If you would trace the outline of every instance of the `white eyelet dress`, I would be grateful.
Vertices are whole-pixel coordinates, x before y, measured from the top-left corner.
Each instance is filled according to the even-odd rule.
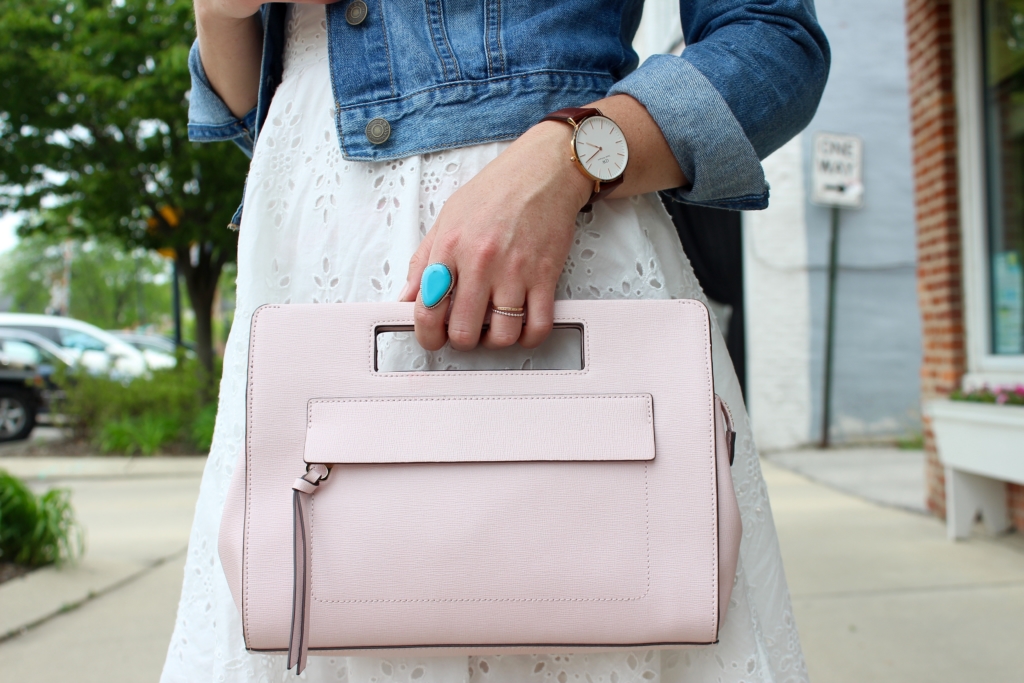
[[[161,680],[165,683],[292,681],[283,656],[246,653],[241,624],[217,555],[218,530],[230,475],[243,449],[248,323],[255,308],[266,303],[395,301],[404,283],[409,259],[448,197],[502,151],[508,143],[486,144],[375,164],[343,160],[334,125],[323,5],[290,5],[283,75],[252,158],[239,241],[236,320],[227,343],[214,439],[202,482],[189,548],[177,620]],[[715,390],[727,401],[736,417],[738,436],[733,475],[743,521],[741,562],[719,645],[691,650],[586,654],[416,658],[310,657],[304,681],[360,683],[545,683],[794,682],[807,680],[770,508],[736,377],[716,322],[713,326]],[[655,195],[599,202],[592,213],[579,217],[575,238],[556,292],[559,298],[704,298],[669,218]],[[410,353],[408,342],[398,341],[391,362],[442,368],[469,368],[475,359],[446,349],[434,354]],[[533,353],[514,347],[506,352],[516,367],[532,367]]]

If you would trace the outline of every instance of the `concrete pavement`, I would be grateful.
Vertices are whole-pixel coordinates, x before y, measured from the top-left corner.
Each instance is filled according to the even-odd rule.
[[[1019,648],[1024,641],[1024,545],[1017,534],[994,540],[976,534],[968,543],[947,542],[943,523],[933,517],[874,504],[813,482],[802,476],[764,461],[763,466],[779,534],[797,622],[813,683],[1020,683],[1024,678]]]
[[[925,457],[923,451],[880,447],[863,448],[807,449],[772,453],[762,457],[782,467],[799,473],[812,480],[874,502],[918,512],[926,513]]]
[[[1015,534],[998,540],[977,536],[965,543],[946,542],[942,523],[925,515],[878,505],[817,483],[766,460],[763,465],[777,523],[797,620],[813,683],[907,683],[1018,682],[1024,680],[1018,649],[1024,641],[1024,543]],[[131,564],[139,575],[103,595],[0,644],[0,681],[150,681],[158,678],[173,624],[184,559],[182,554],[198,486],[201,462],[193,462],[191,473],[156,474],[168,459],[138,460],[154,470],[117,477],[90,473],[95,464],[62,464],[80,468],[78,479],[64,478],[61,483],[72,487],[79,513],[90,529],[91,549],[83,568],[107,554],[112,562]],[[42,583],[43,570],[0,587],[0,616],[61,584],[59,571]],[[0,458],[0,466],[13,468],[13,458]],[[870,478],[875,475],[854,472],[848,478]],[[12,588],[24,595],[11,600]],[[68,476],[53,469],[50,477]]]
[[[0,467],[22,478],[33,490],[41,491],[54,486],[70,488],[77,516],[85,530],[86,553],[78,564],[65,568],[47,567],[0,585],[0,639],[50,619],[59,613],[96,597],[106,595],[185,553],[205,458],[181,457],[135,459],[111,457],[60,458],[56,457],[6,457],[0,457]],[[0,643],[0,681],[8,674],[6,643]],[[38,671],[29,677],[15,680],[38,680]]]

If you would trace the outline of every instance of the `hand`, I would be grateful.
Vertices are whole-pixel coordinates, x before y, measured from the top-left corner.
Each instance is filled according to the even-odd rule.
[[[517,342],[529,349],[542,343],[552,328],[555,289],[571,245],[578,211],[588,200],[593,186],[570,161],[571,128],[559,122],[545,122],[533,127],[447,200],[435,223],[411,259],[407,283],[399,300],[418,301],[415,313],[416,340],[427,350],[438,350],[448,341],[458,350],[470,350],[480,343],[489,348],[505,347]],[[443,262],[451,269],[455,282],[447,331],[444,324],[449,301],[427,310],[417,296],[421,275],[427,264]],[[496,306],[526,308],[525,327],[522,318],[492,315],[488,331],[481,337],[482,327],[491,302]]]
[[[489,348],[507,347],[516,342],[529,349],[543,343],[553,324],[554,292],[572,242],[577,212],[589,200],[594,186],[570,159],[571,128],[559,122],[544,122],[533,127],[447,200],[434,225],[412,257],[406,285],[399,297],[401,301],[416,301],[421,275],[428,264],[442,261],[452,270],[456,285],[450,301],[428,310],[419,302],[415,312],[416,338],[422,347],[436,351],[448,341],[458,350],[468,350],[480,343]],[[612,191],[609,197],[625,197],[689,184],[662,133],[643,105],[628,95],[616,95],[585,106],[598,108],[621,127],[626,137],[631,158],[644,163],[630,163],[622,183]],[[526,306],[525,327],[521,318],[493,315],[487,333],[480,338],[489,304],[505,307]],[[450,319],[446,331],[444,318],[450,309]]]

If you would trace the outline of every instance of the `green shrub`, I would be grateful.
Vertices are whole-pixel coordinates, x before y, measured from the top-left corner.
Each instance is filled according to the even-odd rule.
[[[176,415],[159,415],[150,413],[135,417],[128,416],[102,423],[95,441],[103,453],[122,453],[128,455],[139,453],[146,456],[154,454],[164,446],[178,440],[182,430]]]
[[[57,410],[67,417],[78,438],[89,441],[105,453],[138,454],[149,455],[169,447],[179,450],[204,451],[209,449],[216,406],[211,394],[219,378],[209,376],[197,361],[181,357],[176,368],[154,371],[147,375],[123,383],[106,377],[75,373],[60,380],[66,393]]]
[[[52,489],[40,496],[33,493],[23,482],[0,469],[0,560],[34,567],[48,564],[69,562],[80,556],[83,549],[82,532],[76,521],[70,501],[70,492],[65,489]]]

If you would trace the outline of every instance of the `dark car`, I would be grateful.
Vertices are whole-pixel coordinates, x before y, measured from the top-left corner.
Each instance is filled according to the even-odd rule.
[[[12,329],[0,329],[0,442],[26,439],[32,431],[40,416],[49,416],[51,403],[61,392],[52,379],[58,367],[68,367],[72,362],[64,356],[60,348],[47,339],[31,332]]]

